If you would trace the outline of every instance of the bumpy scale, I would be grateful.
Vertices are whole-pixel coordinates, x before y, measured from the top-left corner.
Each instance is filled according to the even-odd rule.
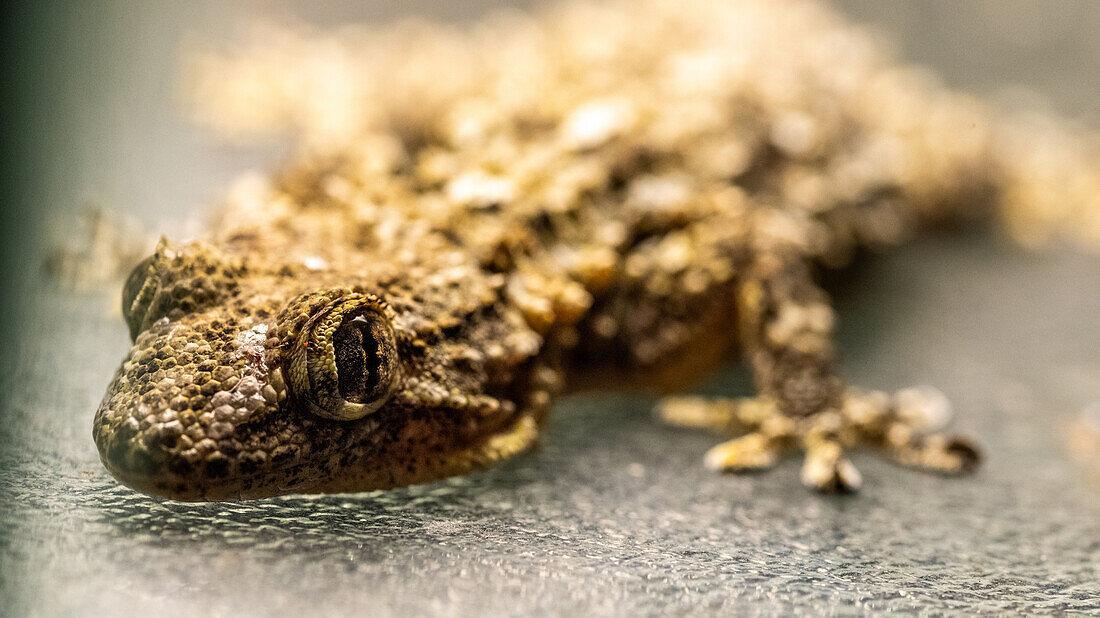
[[[867,445],[904,464],[954,474],[974,467],[979,452],[965,440],[928,432],[946,421],[948,403],[933,388],[906,389],[894,395],[853,389],[838,375],[830,301],[814,280],[817,268],[845,266],[859,248],[895,245],[926,228],[996,214],[1020,230],[1041,221],[1048,236],[1070,226],[1085,241],[1100,239],[1100,226],[1084,225],[1100,194],[1097,169],[1080,149],[1013,147],[1019,141],[976,102],[939,89],[920,73],[890,64],[872,38],[813,3],[748,1],[630,2],[568,5],[537,17],[503,16],[463,34],[441,26],[414,25],[374,32],[353,29],[315,38],[278,33],[232,59],[205,57],[194,86],[201,115],[229,131],[271,130],[290,120],[303,137],[303,153],[272,180],[250,175],[237,182],[207,241],[160,244],[126,281],[122,308],[134,342],[96,414],[93,434],[106,467],[122,482],[141,491],[186,500],[255,498],[295,492],[338,492],[402,486],[483,468],[534,445],[554,396],[565,390],[626,385],[664,392],[685,387],[736,351],[751,367],[759,394],[746,400],[663,399],[658,410],[667,421],[739,435],[706,453],[707,466],[732,471],[767,468],[787,451],[802,450],[804,484],[823,491],[855,490],[861,479],[845,453]]]

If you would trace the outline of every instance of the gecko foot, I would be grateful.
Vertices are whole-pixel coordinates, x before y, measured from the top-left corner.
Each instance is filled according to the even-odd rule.
[[[803,485],[827,493],[850,492],[861,487],[861,475],[844,453],[861,445],[876,448],[888,458],[900,464],[946,474],[964,473],[974,468],[980,459],[978,448],[965,439],[932,432],[946,424],[950,414],[948,401],[938,390],[927,387],[903,389],[894,395],[849,389],[840,407],[797,419],[784,415],[776,401],[767,397],[732,399],[709,399],[697,397],[674,397],[663,399],[658,405],[657,412],[664,421],[674,425],[705,429],[738,437],[719,444],[708,451],[704,459],[708,468],[729,472],[745,472],[769,468],[788,452],[798,449],[805,453],[801,476]]]

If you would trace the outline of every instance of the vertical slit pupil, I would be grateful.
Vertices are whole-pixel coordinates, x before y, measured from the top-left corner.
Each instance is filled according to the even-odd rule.
[[[379,368],[381,361],[379,357],[378,343],[373,335],[371,325],[368,319],[361,315],[341,324],[333,336],[334,353],[338,376],[338,387],[341,397],[352,403],[367,403],[377,388],[380,376]]]

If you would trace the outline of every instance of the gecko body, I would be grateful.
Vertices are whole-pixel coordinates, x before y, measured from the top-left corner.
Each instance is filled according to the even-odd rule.
[[[703,2],[570,5],[537,18],[509,16],[466,34],[424,25],[384,36],[345,35],[337,49],[305,39],[226,63],[223,70],[278,63],[300,89],[265,91],[264,105],[298,121],[307,147],[271,179],[250,175],[236,184],[205,241],[162,243],[129,275],[122,306],[134,342],[95,416],[93,435],[105,465],[120,481],[141,491],[183,500],[243,499],[302,492],[341,492],[405,486],[481,469],[534,446],[556,396],[573,389],[634,387],[661,393],[683,389],[734,354],[750,366],[758,394],[748,399],[665,398],[657,408],[669,422],[712,429],[734,436],[706,453],[706,465],[726,472],[766,468],[788,451],[804,451],[803,482],[822,491],[853,491],[861,480],[845,453],[866,445],[904,464],[952,474],[972,470],[980,455],[967,440],[926,431],[947,415],[943,396],[926,387],[890,394],[853,388],[840,377],[832,335],[835,313],[815,279],[819,269],[845,266],[860,249],[889,247],[937,226],[1010,212],[1032,184],[999,144],[984,108],[883,59],[875,41],[812,3]],[[347,71],[318,85],[315,56]]]

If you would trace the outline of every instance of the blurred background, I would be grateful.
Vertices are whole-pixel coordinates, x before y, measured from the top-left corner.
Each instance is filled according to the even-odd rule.
[[[179,88],[182,52],[195,44],[232,43],[255,18],[327,26],[419,15],[464,23],[503,3],[482,1],[332,2],[308,7],[287,1],[95,2],[8,2],[1,5],[2,139],[0,407],[0,615],[268,614],[293,612],[491,614],[727,612],[870,611],[1019,613],[1100,610],[1100,498],[1089,454],[1075,455],[1072,443],[1089,445],[1082,410],[1100,397],[1100,259],[1057,248],[1035,255],[990,238],[967,235],[928,239],[857,270],[840,291],[841,341],[852,381],[890,389],[922,381],[937,384],[955,400],[960,429],[982,437],[991,460],[975,477],[950,481],[899,470],[870,458],[856,459],[867,485],[858,499],[820,498],[800,489],[795,462],[763,476],[727,477],[708,474],[698,463],[713,437],[658,427],[643,412],[652,402],[624,396],[577,399],[563,403],[542,451],[487,474],[405,491],[348,497],[286,498],[239,505],[186,505],[156,501],[117,486],[100,466],[89,434],[92,412],[128,342],[111,289],[71,292],[43,280],[47,250],[78,233],[78,215],[92,205],[125,214],[156,234],[198,233],[201,217],[241,171],[273,168],[290,147],[279,139],[230,145],[190,122]],[[928,66],[952,86],[1012,106],[1046,108],[1100,128],[1100,4],[1089,0],[890,1],[836,0],[832,5],[893,41],[901,59]],[[746,389],[745,374],[731,368],[707,385],[709,391],[733,395]]]
[[[255,20],[328,26],[423,16],[453,22],[469,22],[495,8],[537,6],[536,1],[496,2],[480,0],[458,3],[421,0],[399,3],[334,1],[307,8],[288,1],[144,3],[139,7],[120,0],[96,0],[91,2],[5,3],[3,54],[5,85],[4,145],[9,160],[3,173],[6,187],[3,262],[8,286],[36,272],[41,251],[65,231],[71,216],[96,205],[134,216],[149,226],[174,226],[217,201],[229,181],[245,169],[268,169],[286,153],[286,143],[228,144],[191,123],[180,92],[184,50],[200,45],[232,45]],[[1100,62],[1100,8],[1088,0],[1071,0],[1051,6],[1036,0],[878,2],[874,0],[836,0],[832,5],[881,31],[906,61],[931,67],[949,85],[1011,105],[1048,109],[1100,126],[1100,92],[1094,77]],[[5,294],[6,309],[16,309],[15,294]]]

